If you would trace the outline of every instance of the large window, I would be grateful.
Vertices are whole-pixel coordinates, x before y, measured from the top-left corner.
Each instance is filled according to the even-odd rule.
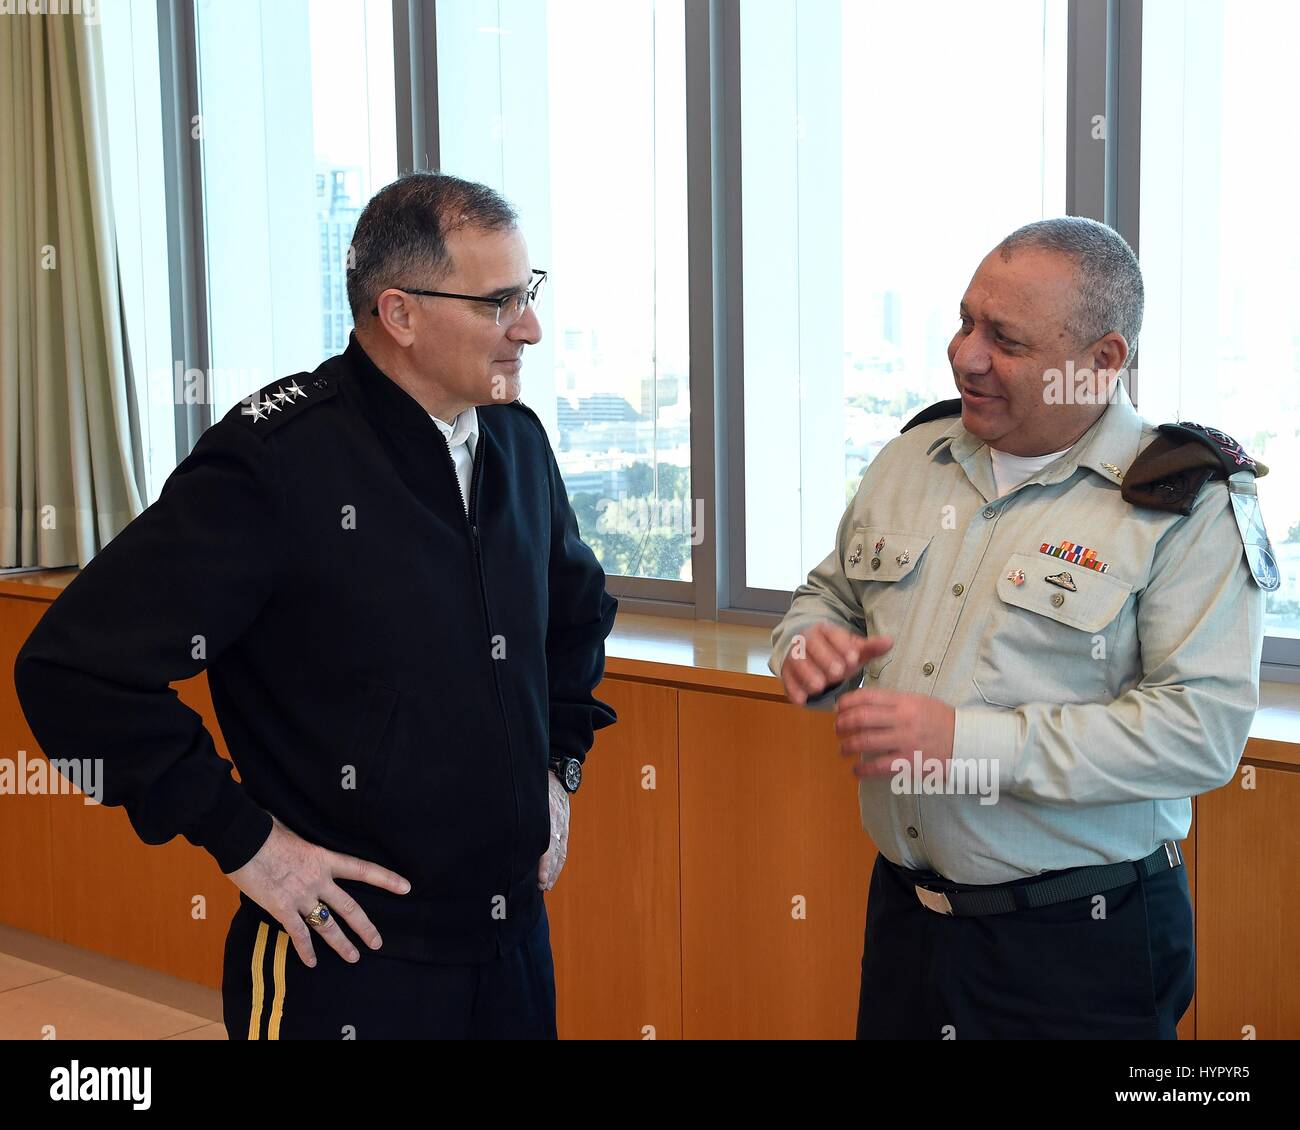
[[[1295,107],[1293,45],[1300,36],[1300,7],[1286,0],[1240,4],[1211,0],[1145,0],[1143,15],[1141,196],[1141,256],[1147,287],[1146,323],[1141,337],[1139,394],[1142,413],[1152,420],[1190,419],[1230,433],[1271,470],[1258,481],[1262,510],[1277,554],[1283,584],[1266,599],[1266,631],[1272,635],[1300,636],[1300,304],[1300,226],[1294,221],[1300,160],[1276,114]]]
[[[196,13],[202,152],[212,415],[217,418],[239,399],[280,376],[312,368],[345,346],[352,323],[345,292],[348,251],[356,220],[369,195],[397,176],[391,0],[197,0]]]
[[[1265,662],[1300,666],[1300,234],[1291,213],[1300,160],[1276,124],[1294,102],[1288,48],[1300,35],[1300,9],[1288,0],[1145,0],[1141,5],[1093,0],[915,0],[171,0],[118,0],[105,13],[113,181],[126,317],[154,483],[170,469],[169,428],[181,446],[247,392],[341,350],[352,325],[344,291],[351,230],[368,196],[403,170],[434,168],[494,186],[518,208],[534,266],[551,273],[539,311],[544,339],[527,354],[522,396],[547,426],[582,530],[627,608],[769,623],[824,554],[867,466],[912,413],[955,392],[946,355],[960,297],[982,256],[1016,226],[1069,212],[1111,222],[1138,250],[1147,284],[1147,314],[1130,388],[1148,420],[1194,419],[1232,433],[1272,469],[1259,490],[1282,570],[1282,588],[1267,598]],[[187,161],[203,205],[187,218],[157,187],[159,163]],[[206,385],[204,411],[188,414],[175,378],[197,349]],[[191,122],[195,144],[176,154],[175,121]],[[163,31],[162,68],[151,67],[148,44]],[[167,15],[180,13],[184,32],[168,47]],[[162,138],[148,102],[162,96]],[[178,328],[178,310],[205,315]]]
[[[683,0],[458,0],[437,5],[440,168],[494,186],[519,209],[533,264],[551,271],[540,314],[545,338],[526,355],[522,397],[546,421],[583,535],[610,574],[689,582],[694,515],[690,480],[684,34]]]
[[[955,394],[945,349],[957,325],[957,305],[978,262],[1003,236],[1023,223],[1065,213],[1066,0],[1009,0],[995,5],[936,0],[913,4],[870,4],[833,0],[743,0],[740,12],[744,298],[744,573],[739,589],[790,591],[830,549],[837,523],[871,459],[915,410]]]

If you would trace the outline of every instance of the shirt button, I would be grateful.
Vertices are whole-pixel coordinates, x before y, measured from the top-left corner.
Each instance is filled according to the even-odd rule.
[[[878,557],[873,557],[871,561],[871,568],[875,570],[879,569],[882,560]]]
[[[922,670],[924,675],[929,676],[933,674],[935,668],[933,663],[928,662],[924,664]]]
[[[960,596],[964,590],[964,586],[960,583],[953,585],[952,590],[953,595]]]
[[[1052,594],[1051,603],[1056,607],[1060,607],[1064,602],[1065,597],[1062,593]]]
[[[992,519],[995,515],[996,511],[992,507],[984,508],[983,515],[984,519]]]
[[[919,833],[916,828],[912,826],[907,826],[907,833],[909,837],[915,839],[919,837]]]

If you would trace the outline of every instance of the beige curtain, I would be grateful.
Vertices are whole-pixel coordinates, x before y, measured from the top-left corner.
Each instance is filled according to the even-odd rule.
[[[73,13],[0,15],[0,299],[0,567],[84,565],[142,509],[145,485],[141,439],[123,326],[110,190],[101,39],[98,23]]]

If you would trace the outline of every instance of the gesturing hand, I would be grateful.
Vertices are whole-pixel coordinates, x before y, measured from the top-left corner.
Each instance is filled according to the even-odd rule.
[[[814,625],[796,637],[783,662],[780,675],[787,696],[792,703],[802,705],[845,679],[872,658],[882,655],[892,647],[892,639],[886,636],[864,637],[835,624],[824,622]]]
[[[946,762],[952,757],[956,711],[948,704],[925,695],[865,688],[845,693],[837,700],[835,729],[843,756],[856,758],[853,771],[859,778],[890,775],[895,759],[904,758],[913,763],[919,757],[922,764],[935,760]]]

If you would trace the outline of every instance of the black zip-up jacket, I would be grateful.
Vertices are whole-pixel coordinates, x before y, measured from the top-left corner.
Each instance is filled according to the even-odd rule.
[[[441,962],[482,961],[513,947],[536,921],[541,903],[536,866],[549,845],[548,762],[551,753],[584,759],[596,729],[615,722],[615,712],[594,698],[616,607],[594,555],[582,541],[544,427],[521,403],[481,406],[468,516],[447,442],[422,406],[374,365],[354,337],[343,355],[261,391],[256,414],[239,404],[207,431],[166,482],[159,498],[102,550],[48,609],[17,656],[14,682],[31,730],[49,758],[103,758],[103,803],[124,806],[141,840],[156,845],[182,833],[231,873],[252,859],[271,831],[271,815],[314,844],[382,864],[412,881],[406,896],[357,881],[341,880],[381,932],[384,956]],[[242,781],[236,783],[201,720],[168,686],[205,669],[222,733]],[[273,926],[276,920],[241,894],[242,903]]]

